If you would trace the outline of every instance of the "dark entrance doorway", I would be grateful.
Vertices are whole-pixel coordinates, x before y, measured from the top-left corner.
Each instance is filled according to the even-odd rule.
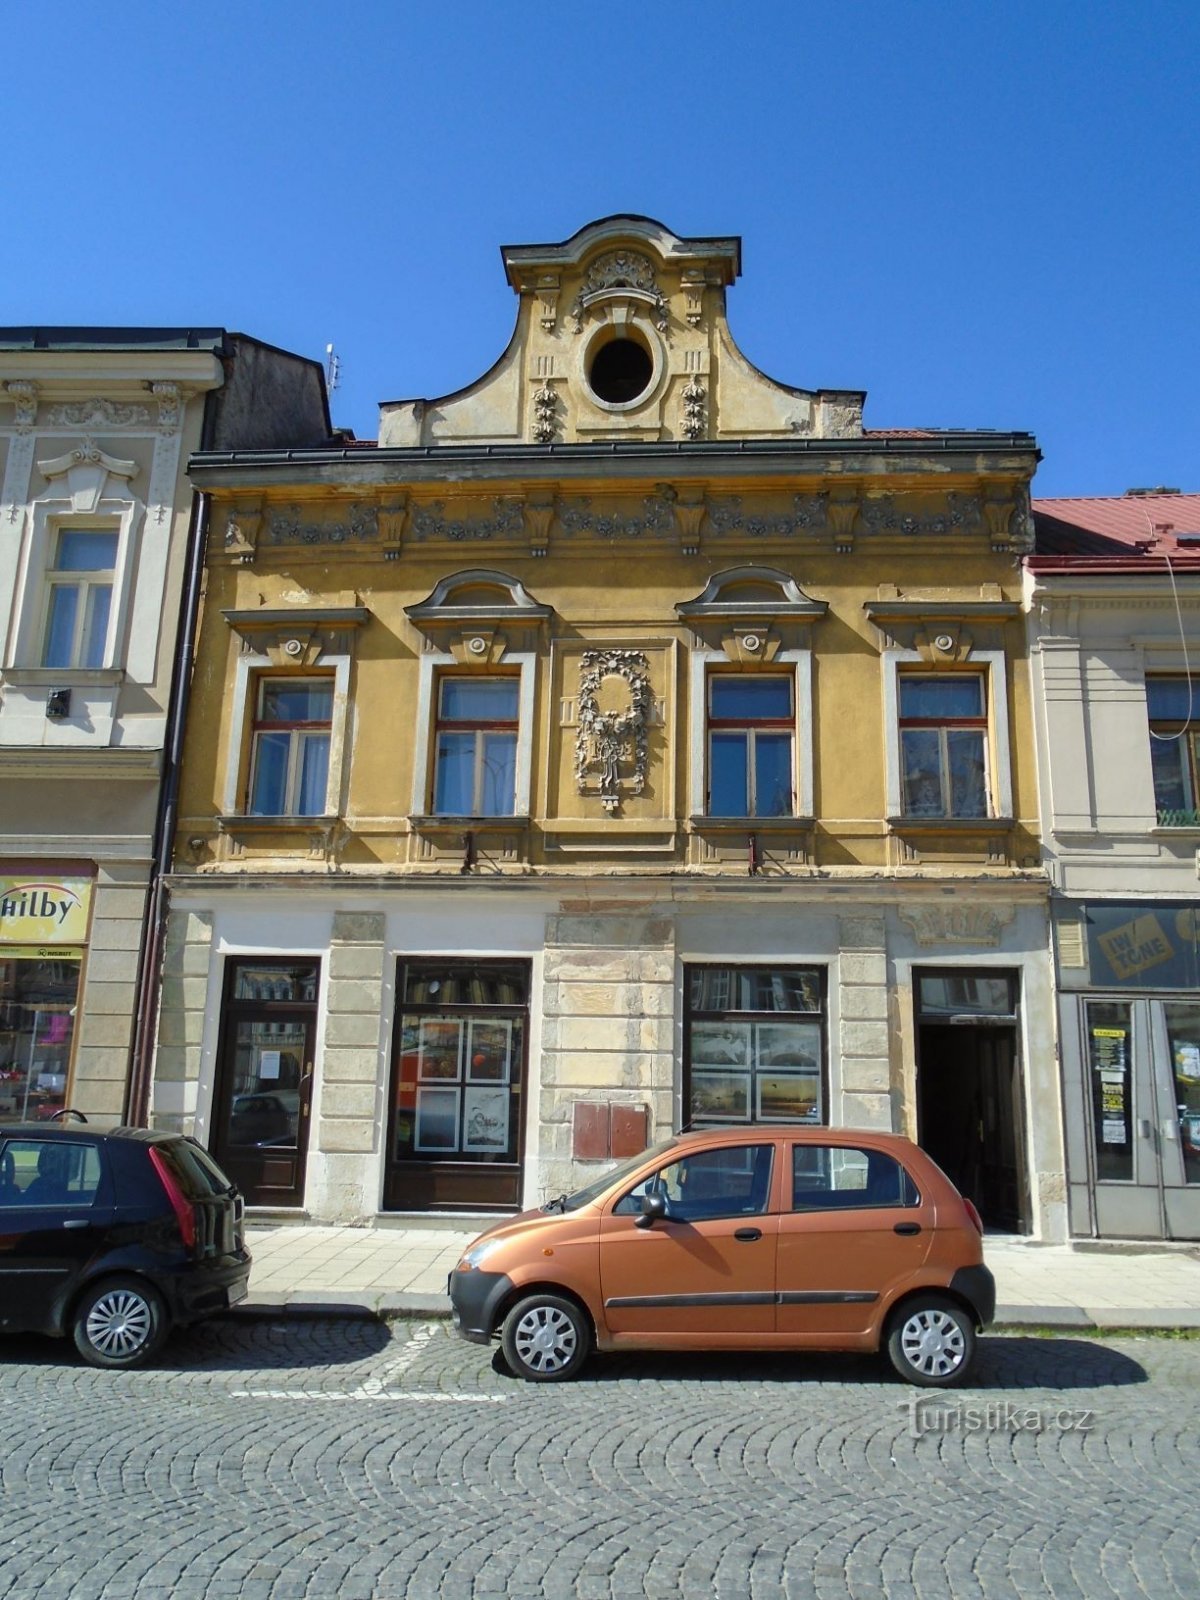
[[[1019,1057],[1016,1008],[1018,983],[1014,974],[964,969],[916,973],[919,1143],[976,1206],[987,1228],[1025,1234],[1030,1226],[1024,1142],[1024,1095]]]
[[[211,1141],[212,1152],[251,1205],[294,1207],[303,1205],[319,973],[318,960],[245,959],[232,960],[227,967]]]

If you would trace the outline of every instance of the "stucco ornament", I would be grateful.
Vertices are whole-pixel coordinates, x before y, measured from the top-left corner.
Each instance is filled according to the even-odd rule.
[[[37,385],[31,381],[13,380],[5,384],[5,391],[15,408],[15,425],[19,433],[27,433],[35,426],[38,402]]]
[[[640,651],[605,650],[583,652],[580,671],[579,720],[575,765],[579,794],[598,795],[609,814],[619,811],[623,788],[636,796],[644,792],[647,767],[647,727],[650,709],[649,663],[646,654]]]
[[[631,290],[649,299],[654,305],[654,323],[660,333],[668,331],[668,307],[666,297],[658,287],[654,266],[648,258],[633,250],[619,249],[602,254],[589,268],[571,311],[576,333],[582,332],[584,315],[588,307],[595,299],[608,297],[612,291]]]
[[[682,392],[683,408],[682,431],[685,438],[696,439],[702,437],[704,430],[706,393],[703,385],[698,378],[692,377]]]
[[[119,403],[106,398],[96,397],[77,402],[65,403],[51,407],[48,416],[49,425],[88,428],[121,427],[148,424],[150,412],[142,405]]]
[[[533,394],[534,417],[532,428],[534,440],[540,443],[552,443],[556,429],[556,393],[549,384],[543,383]]]

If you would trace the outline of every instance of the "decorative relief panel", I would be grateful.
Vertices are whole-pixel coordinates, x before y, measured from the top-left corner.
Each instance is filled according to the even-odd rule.
[[[604,509],[598,509],[589,496],[557,501],[558,521],[566,534],[591,534],[601,539],[653,537],[669,537],[675,534],[674,490],[664,486],[654,494],[643,498],[641,513],[618,510],[613,502],[603,502]]]
[[[492,539],[523,539],[525,535],[524,511],[521,502],[514,498],[496,498],[492,517],[446,516],[444,502],[439,501],[413,508],[411,521],[412,539],[417,542],[444,540],[452,542],[486,541]]]
[[[150,414],[146,406],[114,402],[106,398],[97,397],[77,402],[58,404],[49,409],[47,419],[49,425],[59,427],[84,428],[103,428],[145,426],[149,424]]]
[[[266,542],[272,544],[337,544],[371,542],[379,537],[378,510],[375,505],[350,504],[341,521],[305,521],[299,507],[273,513],[269,521]]]
[[[917,943],[923,947],[949,944],[982,947],[997,947],[1003,929],[1013,918],[1012,906],[994,907],[978,904],[958,904],[956,905],[897,908],[900,919],[908,925]]]
[[[648,659],[644,652],[628,650],[585,651],[581,657],[575,768],[578,791],[583,796],[599,796],[606,812],[618,812],[623,789],[636,796],[644,792],[647,773],[647,730],[651,698]]]
[[[936,511],[906,512],[897,505],[897,497],[889,495],[869,497],[863,501],[860,512],[863,522],[872,533],[898,533],[911,535],[947,533],[959,529],[978,529],[982,523],[982,507],[979,497],[950,492],[946,495],[944,508]]]
[[[825,532],[827,517],[825,493],[809,495],[795,495],[791,512],[747,512],[741,496],[709,500],[707,509],[710,525],[719,534],[738,534],[753,537],[789,537],[805,531]]]
[[[536,443],[548,443],[553,441],[557,426],[557,397],[554,389],[547,383],[543,382],[533,395],[533,411],[532,434]]]

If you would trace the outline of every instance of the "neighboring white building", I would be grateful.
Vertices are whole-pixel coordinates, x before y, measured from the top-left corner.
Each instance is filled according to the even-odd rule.
[[[196,603],[196,556],[203,550],[201,503],[185,477],[190,453],[223,440],[251,447],[330,434],[321,366],[221,329],[0,328],[0,1120],[47,1118],[67,1105],[100,1120],[118,1120],[125,1109],[136,1017],[152,1020],[153,979],[139,1001],[148,898],[155,879],[155,846],[177,712],[172,692],[187,682],[176,670],[177,641]]]
[[[1071,1234],[1078,1236],[1200,1239],[1200,495],[1133,491],[1121,498],[1034,501],[1038,554],[1026,560],[1044,845],[1051,876]]]

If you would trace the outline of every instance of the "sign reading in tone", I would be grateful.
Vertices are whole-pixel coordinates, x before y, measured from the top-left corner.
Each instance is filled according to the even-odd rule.
[[[48,946],[83,944],[87,936],[92,880],[88,878],[60,878],[30,874],[0,877],[0,945],[14,944]]]
[[[1093,987],[1119,987],[1196,989],[1200,984],[1200,908],[1193,902],[1142,901],[1137,903],[1089,902],[1084,907],[1089,971],[1086,981]]]

